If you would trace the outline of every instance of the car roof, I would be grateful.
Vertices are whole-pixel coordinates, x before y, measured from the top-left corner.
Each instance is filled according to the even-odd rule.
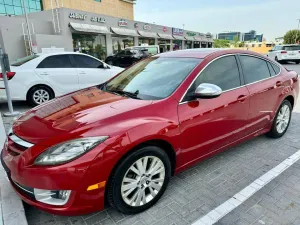
[[[153,56],[154,57],[156,56],[170,58],[168,57],[189,58],[204,58],[212,54],[216,54],[220,55],[227,54],[238,54],[238,53],[255,55],[258,56],[263,56],[260,54],[247,50],[233,49],[213,48],[196,48],[198,49],[194,49],[180,50],[167,52],[163,53]]]
[[[60,52],[46,53],[39,53],[38,55],[42,56],[46,56],[61,55],[69,54],[78,55],[88,55],[86,54],[85,54],[77,52],[63,51],[65,52]]]

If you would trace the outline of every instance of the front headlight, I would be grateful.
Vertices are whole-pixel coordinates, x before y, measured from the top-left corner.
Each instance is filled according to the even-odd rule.
[[[104,142],[108,137],[106,136],[100,136],[102,137],[97,137],[85,138],[75,139],[70,141],[64,142],[49,148],[44,152],[38,156],[34,163],[36,165],[56,165],[65,163],[75,159],[84,154],[92,149],[100,143]]]

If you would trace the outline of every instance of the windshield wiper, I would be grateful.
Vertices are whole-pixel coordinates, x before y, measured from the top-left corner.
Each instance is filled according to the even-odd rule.
[[[121,90],[117,89],[111,89],[109,90],[105,90],[107,91],[119,94],[125,96],[136,99],[142,99],[138,97],[137,96],[139,93],[138,89],[135,93],[134,91],[134,93]]]

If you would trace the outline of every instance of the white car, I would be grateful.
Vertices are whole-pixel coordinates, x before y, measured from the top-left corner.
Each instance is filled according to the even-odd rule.
[[[299,65],[300,61],[300,45],[294,45],[290,44],[288,45],[279,45],[274,47],[269,51],[268,56],[269,57],[276,61],[280,63],[289,62],[294,62]]]
[[[7,72],[8,81],[10,89],[12,100],[25,100],[34,105],[39,105],[57,96],[63,95],[77,90],[103,83],[122,71],[124,70],[123,68],[111,66],[91,56],[84,54],[72,52],[60,52],[62,53],[39,54],[26,57],[19,60],[11,64],[11,72]],[[1,73],[0,86],[0,100],[6,100],[6,93]]]

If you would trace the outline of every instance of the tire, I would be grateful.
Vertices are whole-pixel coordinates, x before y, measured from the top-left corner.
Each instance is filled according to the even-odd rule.
[[[297,61],[294,63],[299,64],[300,62],[300,61]]]
[[[279,61],[276,55],[275,60],[275,61],[281,64],[283,64],[283,61]]]
[[[112,207],[125,214],[135,214],[146,210],[155,204],[163,194],[168,184],[171,174],[171,165],[170,160],[166,152],[160,148],[155,146],[145,146],[135,151],[122,160],[119,166],[114,171],[108,183],[107,190],[107,198],[109,203]],[[146,157],[148,157],[147,163],[145,176],[141,176],[129,169],[134,167],[139,173],[141,170],[137,169],[137,162],[142,162],[142,166],[145,162]],[[161,164],[158,168],[159,173],[152,175],[154,176],[149,175],[150,172],[154,162]],[[138,196],[140,190],[146,194]],[[129,183],[133,188],[128,188]],[[125,182],[123,178],[128,178]],[[132,182],[133,180],[137,180],[137,182]],[[141,197],[139,201],[136,199]]]
[[[54,94],[51,88],[48,87],[43,85],[39,85],[30,89],[27,95],[27,101],[30,105],[35,106],[42,104],[54,98]],[[40,98],[37,96],[40,95]]]
[[[284,100],[280,106],[273,121],[273,122],[271,130],[266,135],[272,138],[279,138],[283,136],[286,132],[289,126],[291,120],[292,112],[292,107],[291,103],[287,100]],[[285,124],[286,125],[282,125],[280,128],[280,122],[277,121],[281,119],[282,117],[281,122]],[[289,110],[287,113],[284,109]],[[284,126],[284,129],[281,128],[283,128],[282,126]],[[286,112],[286,114],[283,113]]]

